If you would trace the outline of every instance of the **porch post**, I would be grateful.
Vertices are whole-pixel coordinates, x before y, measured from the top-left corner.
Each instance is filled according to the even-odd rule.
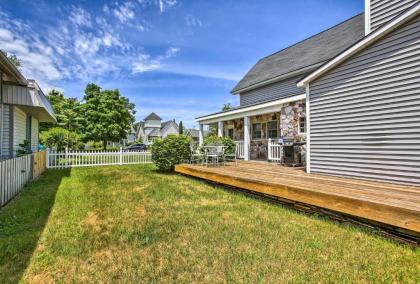
[[[203,136],[204,138],[203,131],[203,124],[199,124],[199,145],[202,146],[203,144]]]
[[[244,119],[244,156],[244,160],[248,161],[250,157],[250,118],[247,116],[245,116]]]
[[[223,128],[223,123],[224,125],[223,121],[218,121],[218,137],[223,137],[223,133],[224,129]]]

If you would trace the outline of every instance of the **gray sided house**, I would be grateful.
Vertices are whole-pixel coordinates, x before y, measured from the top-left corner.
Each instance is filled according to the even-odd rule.
[[[399,1],[388,1],[382,6],[378,4],[386,1],[371,1],[366,36],[350,48],[302,80],[299,85],[306,87],[309,108],[310,134],[309,153],[308,158],[310,172],[374,179],[386,181],[420,184],[420,14],[420,1]]]
[[[229,111],[210,114],[197,118],[202,132],[203,125],[217,123],[219,136],[231,136],[239,145],[243,145],[243,159],[248,160],[267,160],[267,138],[276,139],[280,137],[297,141],[306,140],[306,147],[300,147],[308,172],[405,183],[420,184],[420,100],[420,35],[419,0],[391,0],[385,1],[366,0],[365,12],[307,39],[259,60],[234,88],[231,93],[240,96],[240,106]]]
[[[39,137],[39,122],[56,122],[52,108],[38,84],[33,80],[27,80],[13,64],[0,51],[0,148],[0,159],[12,158],[20,148],[19,144],[22,144],[26,139],[30,144],[31,151],[38,151]]]
[[[159,138],[164,138],[171,134],[179,134],[179,130],[178,125],[175,120],[171,120],[162,122],[162,119],[156,114],[153,112],[143,119],[145,120],[141,122],[140,121],[137,133],[137,139],[142,141],[146,145],[152,144],[154,139]]]

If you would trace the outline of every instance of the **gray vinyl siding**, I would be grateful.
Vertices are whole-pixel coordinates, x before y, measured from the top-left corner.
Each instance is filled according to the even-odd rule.
[[[12,139],[12,125],[11,125],[13,121],[12,118],[11,106],[9,105],[4,104],[3,107],[3,116],[2,121],[3,125],[2,132],[2,141],[0,146],[2,149],[1,154],[2,152],[2,157],[9,157],[12,153],[11,149]]]
[[[387,22],[408,8],[419,2],[419,0],[371,0],[370,8],[371,14],[371,32],[383,24]]]
[[[310,159],[312,172],[380,180],[385,181],[420,184],[420,18],[418,17],[362,51],[310,84]]]
[[[265,86],[246,92],[240,94],[240,106],[245,106],[252,105],[273,100],[301,94],[306,92],[302,89],[297,87],[296,83],[300,79],[305,75],[299,75],[299,76],[286,79],[282,81],[278,82]]]
[[[20,148],[19,144],[22,144],[27,138],[27,131],[26,127],[27,119],[27,114],[16,106],[14,106],[13,109],[14,114],[13,117],[13,148],[14,154]]]

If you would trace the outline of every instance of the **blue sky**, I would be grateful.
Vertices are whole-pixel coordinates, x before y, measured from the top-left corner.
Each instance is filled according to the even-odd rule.
[[[193,126],[195,117],[218,111],[224,103],[238,104],[238,97],[230,94],[230,90],[252,66],[259,59],[319,32],[363,11],[363,0],[240,1],[222,0],[193,1],[179,0],[79,1],[46,1],[2,0],[0,4],[0,48],[17,55],[23,62],[23,72],[27,78],[35,78],[45,91],[54,88],[62,89],[66,96],[82,98],[85,84],[94,82],[105,88],[113,89],[117,88],[135,104],[137,110],[136,119],[140,120],[152,111],[167,119],[183,120],[188,126]]]

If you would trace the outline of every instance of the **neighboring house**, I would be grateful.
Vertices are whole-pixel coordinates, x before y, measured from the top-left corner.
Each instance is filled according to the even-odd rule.
[[[376,1],[366,0],[366,11],[327,30],[260,60],[233,89],[232,93],[240,96],[240,106],[229,111],[215,113],[197,118],[202,132],[204,124],[218,124],[218,134],[230,136],[244,144],[244,159],[267,159],[267,138],[292,138],[300,141],[305,135],[307,140],[306,159],[306,170],[311,172],[408,183],[420,183],[420,106],[418,102],[420,91],[420,71],[418,67],[420,62],[420,0],[402,0]]]
[[[133,123],[131,127],[129,132],[128,133],[126,138],[124,139],[122,139],[121,144],[125,146],[136,141],[138,132],[139,124],[140,123]]]
[[[0,159],[10,158],[16,155],[16,151],[20,149],[20,145],[26,140],[30,143],[30,150],[34,151],[38,151],[39,137],[39,122],[56,122],[52,108],[44,94],[38,85],[34,80],[27,80],[13,64],[0,51],[0,88],[1,92],[0,97]]]
[[[187,129],[184,131],[184,135],[188,137],[191,137],[192,139],[195,143],[199,143],[199,130],[195,129]],[[204,139],[208,134],[208,131],[203,131],[203,135]]]
[[[147,116],[143,121],[139,123],[137,134],[137,139],[142,141],[144,144],[148,145],[152,143],[154,139],[159,138],[164,138],[171,134],[179,134],[178,124],[173,120],[162,122],[162,119],[156,114],[152,112],[152,113]]]

